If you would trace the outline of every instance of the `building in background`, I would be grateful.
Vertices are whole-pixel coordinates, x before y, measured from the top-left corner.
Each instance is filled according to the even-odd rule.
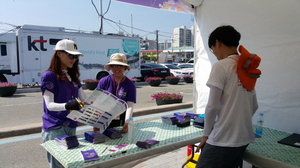
[[[194,47],[188,46],[190,47],[184,46],[182,47],[177,47],[169,48],[165,50],[162,50],[159,54],[159,63],[172,62],[183,62],[183,63],[188,61],[194,57]]]
[[[185,27],[187,26],[180,26],[182,27],[175,28],[173,29],[172,42],[172,47],[176,47],[191,46],[193,47],[194,45],[194,28],[193,26],[189,29]]]
[[[144,39],[142,39],[141,42],[141,51],[146,50],[157,50],[157,47],[156,40],[149,40],[146,38]],[[158,50],[163,50],[167,49],[171,47],[171,41],[166,40],[163,42],[158,42]]]
[[[163,42],[158,42],[158,47],[157,49],[157,44],[155,38],[154,40],[150,40],[146,37],[141,40],[141,51],[146,50],[166,50],[166,49],[174,47],[175,48],[187,46],[185,47],[194,47],[194,27],[193,25],[190,29],[185,26],[181,26],[181,27],[174,28],[172,33],[172,37],[170,37],[170,41],[166,40]]]
[[[172,36],[170,39],[170,41],[166,40],[163,42],[158,42],[158,44],[157,44],[156,40],[149,40],[146,38],[141,39],[141,56],[152,56],[157,58],[158,62],[162,63],[167,62],[186,62],[190,59],[194,57],[194,26],[192,26],[189,30],[186,26],[182,26],[173,29]]]
[[[171,47],[171,42],[166,40],[163,42],[159,42],[158,45],[158,49],[161,50],[165,50]]]

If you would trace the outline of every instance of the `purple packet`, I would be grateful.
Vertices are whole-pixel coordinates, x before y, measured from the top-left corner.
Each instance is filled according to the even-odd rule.
[[[149,139],[145,141],[139,141],[135,144],[139,147],[147,149],[152,147],[150,146],[152,146],[159,143],[160,142],[152,139]]]
[[[186,120],[185,119],[184,115],[182,114],[178,115],[176,117],[180,123],[181,120],[182,121]]]
[[[188,113],[187,111],[186,116],[190,116],[193,120],[194,119],[200,114],[191,113]]]
[[[119,150],[124,147],[128,145],[129,144],[123,144],[119,145],[111,149],[109,149],[109,151],[114,152]]]
[[[104,135],[112,139],[121,138],[122,137],[122,133],[121,130],[120,130],[113,128],[107,128],[103,133]]]
[[[161,117],[163,122],[167,124],[174,125],[178,123],[178,118],[177,120],[176,116],[163,116]]]

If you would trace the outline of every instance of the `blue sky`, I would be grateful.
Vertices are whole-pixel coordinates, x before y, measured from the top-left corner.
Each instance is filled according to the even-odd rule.
[[[0,0],[0,34],[14,28],[3,23],[8,23],[13,25],[20,26],[26,24],[64,27],[70,29],[89,31],[98,31],[100,27],[100,22],[96,11],[91,1],[92,0]],[[110,22],[106,20],[103,21],[103,33],[116,33],[120,30],[127,34],[132,34],[130,33],[139,34],[141,38],[147,36],[148,39],[155,39],[155,30],[159,30],[159,41],[171,40],[172,29],[176,27],[185,26],[189,28],[194,25],[192,20],[194,15],[157,9],[114,1],[112,0],[108,12],[103,16],[106,18],[115,22]],[[102,5],[103,13],[105,13],[108,7],[109,0],[103,0]],[[100,12],[100,5],[99,0],[93,0],[93,1],[99,12]],[[119,23],[126,25],[120,28],[114,23]],[[131,26],[135,28],[138,29],[132,29]]]

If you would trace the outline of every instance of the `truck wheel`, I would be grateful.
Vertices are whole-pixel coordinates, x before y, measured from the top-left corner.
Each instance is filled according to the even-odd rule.
[[[99,72],[96,77],[96,79],[100,80],[102,78],[108,75],[110,75],[106,72]]]
[[[0,82],[7,82],[7,80],[5,76],[1,74],[0,75]]]

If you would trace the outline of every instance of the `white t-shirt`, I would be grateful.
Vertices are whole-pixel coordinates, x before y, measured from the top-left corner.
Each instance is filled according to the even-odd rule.
[[[205,115],[205,121],[204,136],[209,136],[207,143],[212,145],[226,147],[237,147],[245,145],[254,142],[254,135],[252,125],[252,117],[258,107],[257,102],[256,95],[255,91],[247,91],[239,80],[237,75],[236,70],[237,61],[239,57],[238,55],[231,55],[232,58],[226,58],[221,60],[214,64],[209,78],[207,84],[208,87],[216,87],[222,90],[222,93],[219,101],[212,100],[216,102],[214,108],[206,108]]]

